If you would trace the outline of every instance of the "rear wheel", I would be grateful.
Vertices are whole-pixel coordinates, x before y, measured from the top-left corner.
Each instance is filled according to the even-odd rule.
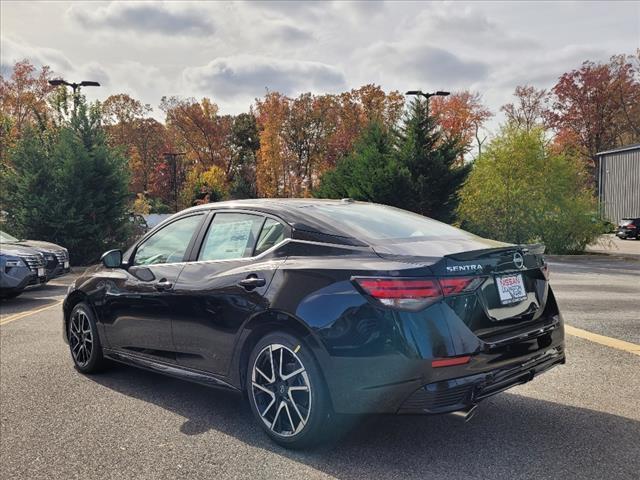
[[[82,302],[74,307],[71,313],[67,328],[70,352],[75,365],[76,369],[83,373],[93,373],[98,371],[104,367],[105,362],[94,316],[90,307],[86,303]]]
[[[316,360],[303,342],[291,334],[283,332],[275,332],[265,336],[255,346],[248,361],[247,382],[247,392],[252,412],[263,429],[276,443],[289,448],[303,448],[313,446],[326,440],[336,432],[336,416],[333,412],[327,391]]]

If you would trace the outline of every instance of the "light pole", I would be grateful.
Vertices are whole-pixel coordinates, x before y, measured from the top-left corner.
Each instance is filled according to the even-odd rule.
[[[72,87],[73,91],[74,113],[76,111],[77,101],[77,91],[80,87],[89,86],[100,86],[100,83],[95,81],[82,81],[78,83],[74,82],[68,82],[62,79],[54,79],[47,82],[53,86],[63,86],[61,85]]]
[[[447,96],[451,93],[447,91],[439,91],[428,93],[426,93],[420,90],[411,90],[406,92],[406,95],[411,95],[420,96],[425,98],[427,103],[427,116],[429,113],[429,98],[436,96]]]
[[[187,152],[166,152],[163,154],[167,162],[171,162],[172,170],[172,187],[173,193],[174,207],[177,213],[178,209],[178,156],[185,155]]]

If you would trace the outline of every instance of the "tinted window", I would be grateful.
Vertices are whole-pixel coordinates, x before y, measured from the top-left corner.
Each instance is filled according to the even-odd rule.
[[[346,234],[371,241],[378,241],[408,239],[416,240],[434,237],[468,238],[471,234],[451,226],[420,215],[391,207],[380,205],[361,203],[348,203],[344,204],[319,204],[311,207],[325,217],[327,221],[331,221],[343,228]]]
[[[175,221],[160,230],[139,246],[136,252],[134,262],[135,265],[149,265],[167,263],[183,262],[188,245],[202,218],[202,215],[193,215]]]
[[[267,219],[265,222],[257,242],[254,255],[258,255],[279,243],[284,239],[285,229],[284,225],[277,221],[272,219]]]
[[[251,256],[261,227],[264,221],[264,217],[249,214],[227,213],[217,213],[214,218],[208,231],[199,256],[199,260],[219,260],[241,258]]]

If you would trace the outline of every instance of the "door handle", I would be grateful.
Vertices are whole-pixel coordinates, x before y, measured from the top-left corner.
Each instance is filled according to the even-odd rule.
[[[173,286],[173,284],[165,279],[163,279],[154,284],[155,289],[159,291],[165,291],[170,290]]]
[[[251,275],[246,278],[240,281],[239,284],[241,286],[248,290],[249,290],[266,285],[266,281],[264,278],[260,278],[254,275]]]

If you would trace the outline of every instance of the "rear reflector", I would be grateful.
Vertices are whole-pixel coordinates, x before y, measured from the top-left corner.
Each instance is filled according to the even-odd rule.
[[[434,359],[432,362],[432,367],[436,368],[443,367],[453,366],[466,364],[470,362],[471,356],[463,356],[461,357],[448,358]]]
[[[418,310],[438,301],[444,297],[473,291],[484,281],[484,277],[453,277],[431,278],[406,278],[398,279],[386,277],[382,278],[356,278],[352,279],[369,295],[387,306],[411,310]]]

